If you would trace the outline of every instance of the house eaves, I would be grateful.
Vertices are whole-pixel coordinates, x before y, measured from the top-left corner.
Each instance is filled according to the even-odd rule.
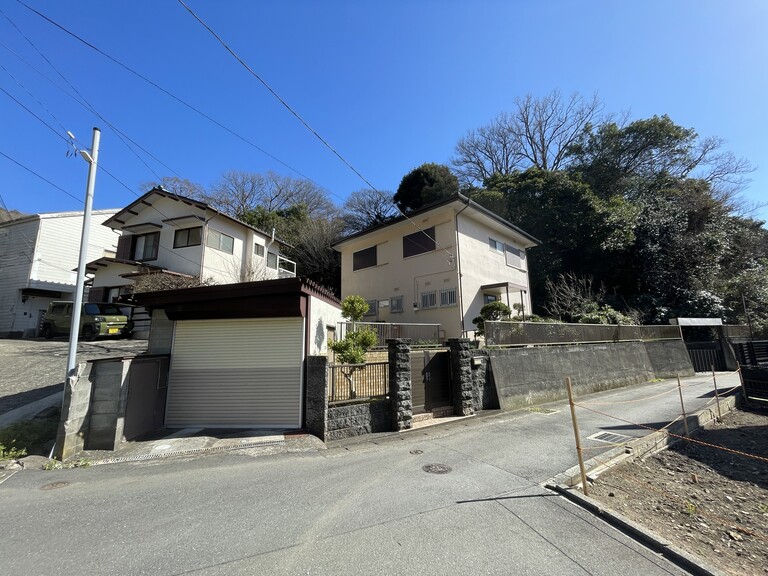
[[[418,218],[429,212],[454,204],[463,205],[492,220],[527,240],[531,247],[540,245],[542,242],[518,227],[463,195],[459,193],[437,202],[430,204],[419,209],[347,236],[332,244],[332,248],[340,252],[340,247],[348,243],[405,221]]]
[[[179,220],[175,218],[166,218],[160,211],[155,208],[150,200],[153,195],[168,198],[175,201],[181,202],[204,212],[210,212],[250,229],[267,238],[271,238],[272,234],[243,222],[224,213],[203,202],[192,199],[167,191],[161,187],[155,187],[103,223],[104,225],[116,230],[129,229],[125,225],[129,217],[138,216],[141,211],[148,209],[157,211],[163,222],[173,222]],[[275,241],[285,248],[293,248],[290,244],[275,236]]]

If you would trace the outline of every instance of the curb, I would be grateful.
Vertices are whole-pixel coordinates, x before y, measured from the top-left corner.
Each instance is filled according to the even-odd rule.
[[[550,489],[578,505],[682,568],[700,576],[728,576],[724,572],[709,565],[699,557],[682,550],[645,527],[616,512],[582,493],[575,486],[581,483],[580,471],[578,465],[556,476],[544,483],[545,488]],[[642,458],[656,453],[685,440],[669,436],[666,432],[658,431],[627,443],[625,447],[616,448],[604,453],[601,457],[588,460],[585,464],[587,471],[587,480],[592,481],[604,472],[630,458]],[[717,418],[715,407],[707,407],[692,415],[688,416],[687,420],[690,432],[694,432]],[[737,393],[719,400],[722,413],[726,414],[742,402],[741,393]],[[681,421],[670,427],[669,432],[682,436],[685,432],[685,424]]]

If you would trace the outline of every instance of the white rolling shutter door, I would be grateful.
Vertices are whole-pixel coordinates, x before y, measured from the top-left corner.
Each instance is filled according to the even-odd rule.
[[[302,318],[186,320],[176,322],[166,413],[166,427],[236,427],[299,428],[301,424],[302,362],[304,358],[304,322]]]

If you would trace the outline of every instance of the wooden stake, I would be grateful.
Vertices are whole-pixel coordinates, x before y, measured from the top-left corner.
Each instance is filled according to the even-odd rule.
[[[576,446],[581,478],[582,488],[584,495],[588,495],[588,489],[587,480],[581,445],[580,436],[573,398],[571,378],[567,376],[564,380],[567,390],[572,420]]]
[[[682,413],[685,431],[686,438],[690,437],[689,426],[688,428],[687,417],[685,410],[682,392],[680,378],[677,374],[677,381]]]
[[[712,369],[713,381],[715,393],[717,407],[718,415],[718,422],[722,421],[721,409],[719,399],[719,393],[717,385],[715,371],[715,367],[712,363]]]

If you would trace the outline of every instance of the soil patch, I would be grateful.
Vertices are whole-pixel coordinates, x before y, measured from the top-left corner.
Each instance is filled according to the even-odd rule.
[[[725,448],[717,448],[694,443],[680,444],[649,457],[626,462],[599,476],[590,490],[590,496],[606,507],[620,513],[673,543],[677,547],[700,557],[708,564],[730,574],[745,576],[768,575],[768,410],[739,409],[723,416],[723,422],[712,422],[696,434],[694,439]],[[733,452],[739,451],[758,457],[752,458]]]

